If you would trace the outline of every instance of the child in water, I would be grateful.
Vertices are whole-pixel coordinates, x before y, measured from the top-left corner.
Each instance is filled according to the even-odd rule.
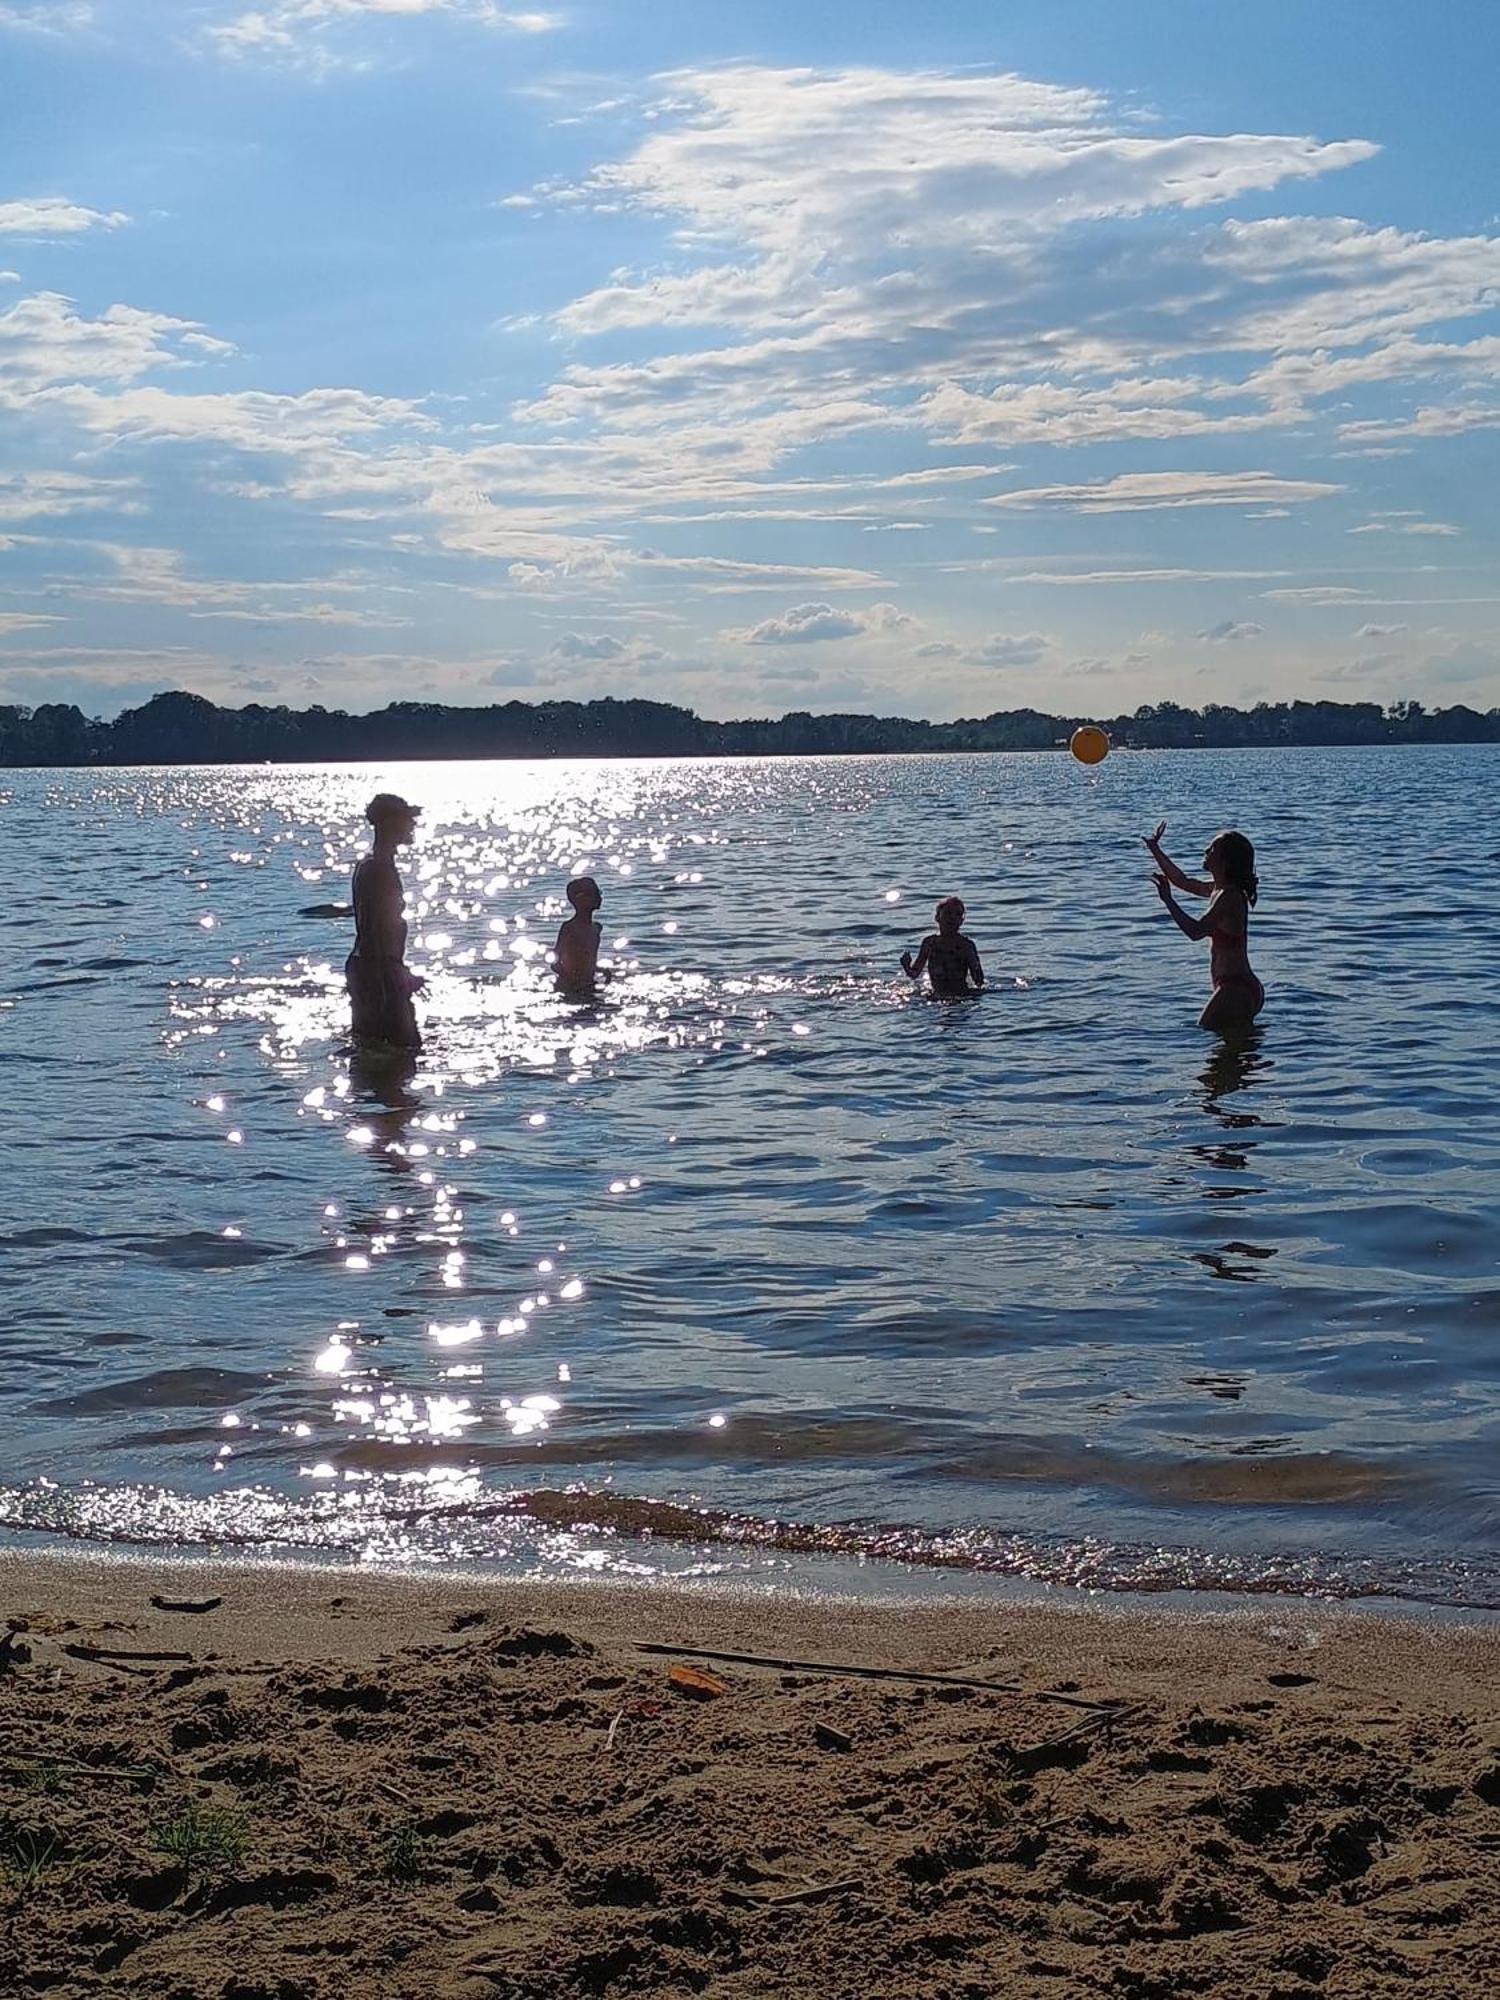
[[[1143,842],[1159,867],[1152,877],[1165,908],[1184,935],[1194,940],[1210,938],[1212,994],[1200,1017],[1200,1026],[1227,1035],[1248,1029],[1266,1000],[1263,986],[1248,959],[1248,916],[1257,899],[1258,886],[1253,845],[1241,832],[1230,830],[1218,834],[1203,854],[1203,865],[1210,877],[1206,882],[1189,876],[1166,856],[1161,844],[1167,826],[1164,820]],[[1184,911],[1172,895],[1173,886],[1186,893],[1210,899],[1202,919]]]
[[[960,933],[966,914],[964,902],[958,896],[949,896],[938,902],[935,911],[937,932],[924,938],[914,961],[909,953],[902,953],[901,967],[910,979],[918,979],[926,970],[933,994],[942,997],[962,997],[971,990],[978,990],[984,986],[984,974],[977,949],[972,940]]]
[[[562,924],[557,937],[555,955],[557,985],[565,993],[585,994],[594,990],[598,980],[598,955],[602,932],[595,915],[602,905],[602,894],[596,880],[589,875],[568,882],[565,894],[575,913]]]
[[[374,831],[373,851],[356,865],[351,889],[356,938],[345,968],[346,985],[351,1000],[353,1038],[362,1043],[379,1043],[415,1051],[422,1046],[411,998],[425,982],[407,969],[404,959],[407,938],[402,887],[395,861],[398,848],[411,842],[420,810],[396,795],[382,793],[371,801],[364,815]]]

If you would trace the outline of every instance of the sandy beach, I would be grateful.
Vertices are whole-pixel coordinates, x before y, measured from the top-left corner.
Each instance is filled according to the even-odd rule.
[[[1490,1995],[1500,1986],[1500,1633],[1338,1613],[1298,1602],[1192,1617],[1089,1604],[909,1606],[597,1584],[519,1585],[460,1576],[401,1578],[8,1552],[0,1560],[0,1980],[4,1993],[122,1993],[233,2000],[316,2000],[317,1996],[661,1994],[966,1996],[1225,1994],[1252,2000]]]

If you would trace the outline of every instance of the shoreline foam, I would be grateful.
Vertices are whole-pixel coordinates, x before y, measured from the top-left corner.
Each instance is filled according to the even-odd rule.
[[[386,1565],[478,1566],[503,1574],[633,1572],[644,1557],[664,1582],[693,1561],[748,1573],[755,1564],[896,1567],[941,1582],[986,1579],[996,1590],[1061,1588],[1142,1597],[1178,1595],[1421,1607],[1458,1614],[1500,1614],[1500,1556],[1366,1555],[1294,1546],[1263,1550],[860,1521],[814,1521],[573,1485],[473,1493],[457,1478],[448,1496],[376,1486],[314,1498],[243,1486],[207,1496],[148,1486],[66,1489],[47,1482],[0,1490],[0,1543],[7,1537],[55,1538],[86,1549],[121,1546],[144,1554],[188,1550],[209,1561],[267,1557]]]

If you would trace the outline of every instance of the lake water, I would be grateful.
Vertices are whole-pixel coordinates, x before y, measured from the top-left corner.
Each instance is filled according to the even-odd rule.
[[[1500,1044],[1494,748],[1116,755],[1093,773],[1060,756],[0,773],[0,1049],[6,1170],[0,1226],[0,1525],[104,1538],[621,1570],[769,1561],[808,1546],[1102,1585],[1302,1588],[1500,1605],[1500,1148],[1492,1099]],[[413,1075],[350,1072],[341,977],[348,924],[301,912],[345,896],[367,796],[390,785],[428,809],[404,870],[429,1043]],[[1252,953],[1271,995],[1255,1045],[1234,1054],[1196,1029],[1208,967],[1159,911],[1136,835],[1164,814],[1186,864],[1223,823],[1251,832],[1263,875]],[[914,995],[896,966],[943,892],[961,891],[992,982],[980,1000],[944,1005]],[[542,969],[569,873],[597,873],[616,980],[596,1008],[559,1001]],[[641,1497],[707,1508],[698,1546],[633,1535]]]

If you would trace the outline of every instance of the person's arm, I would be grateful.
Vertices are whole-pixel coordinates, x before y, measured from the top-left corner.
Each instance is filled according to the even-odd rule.
[[[969,972],[976,989],[982,989],[985,982],[985,976],[977,948],[972,940],[965,939],[966,953]]]
[[[1213,882],[1190,877],[1166,854],[1161,844],[1166,828],[1166,821],[1161,821],[1151,835],[1143,837],[1143,843],[1170,883],[1182,892],[1204,897],[1213,894]]]
[[[1216,927],[1213,917],[1213,904],[1203,918],[1195,918],[1181,908],[1173,896],[1171,883],[1164,871],[1153,874],[1153,882],[1167,911],[1177,926],[1189,939],[1197,941],[1209,935]]]
[[[930,939],[924,939],[914,961],[910,953],[903,953],[901,959],[902,968],[909,978],[915,980],[921,976],[926,967],[930,951]]]

